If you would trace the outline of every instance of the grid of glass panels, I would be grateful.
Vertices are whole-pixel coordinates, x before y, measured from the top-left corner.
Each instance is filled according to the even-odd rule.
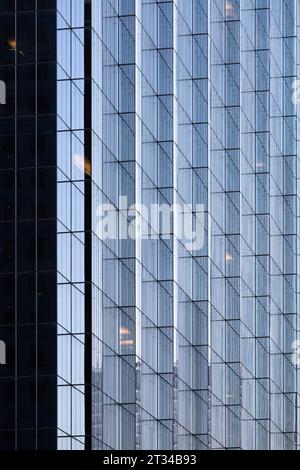
[[[56,286],[56,74],[56,2],[49,0],[10,0],[0,2],[0,80],[5,84],[6,98],[0,105],[0,294],[1,301],[0,316],[0,337],[6,344],[6,365],[0,365],[0,448],[7,450],[56,448]]]

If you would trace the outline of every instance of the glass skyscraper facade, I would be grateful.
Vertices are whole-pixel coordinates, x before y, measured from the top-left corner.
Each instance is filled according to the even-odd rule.
[[[147,449],[199,450],[210,449],[296,449],[300,446],[299,407],[300,384],[294,345],[299,338],[300,211],[299,154],[300,106],[295,98],[300,61],[300,0],[0,0],[0,81],[6,85],[6,98],[0,108],[0,339],[6,346],[6,364],[0,365],[0,449],[134,450]],[[192,249],[182,240],[179,214],[174,210],[171,224],[165,225],[160,216],[145,220],[153,205],[191,208],[189,234],[197,224],[199,204],[203,209],[203,246]],[[118,212],[117,236],[104,239],[99,233],[103,205],[112,207]],[[141,236],[141,226],[130,224],[137,213],[153,236]],[[131,225],[136,237],[125,237],[123,228]],[[124,197],[135,213],[129,213],[123,206]]]

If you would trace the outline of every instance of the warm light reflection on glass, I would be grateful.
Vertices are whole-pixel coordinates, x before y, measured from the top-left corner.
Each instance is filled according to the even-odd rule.
[[[227,253],[226,252],[225,260],[226,258],[226,262],[232,262],[234,258],[233,257],[231,254]]]
[[[129,338],[131,337],[131,331],[126,327],[122,326],[120,328],[120,345],[123,347],[132,347],[134,344],[134,340]]]

